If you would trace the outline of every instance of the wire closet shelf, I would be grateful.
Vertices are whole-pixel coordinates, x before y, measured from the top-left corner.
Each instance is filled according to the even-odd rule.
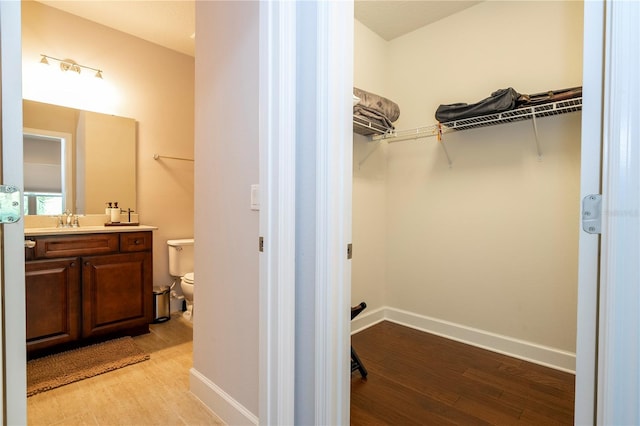
[[[353,115],[353,122],[354,128],[359,128],[373,133],[377,135],[387,135],[391,134],[392,130],[384,126],[368,120],[364,117]]]
[[[406,130],[395,130],[384,132],[384,130],[379,134],[371,137],[371,141],[379,141],[384,140],[389,143],[434,136],[441,134],[457,131],[489,126],[531,119],[535,121],[536,117],[545,117],[574,112],[581,111],[582,107],[582,97],[578,97],[570,99],[515,109],[495,114],[486,115],[430,125]]]

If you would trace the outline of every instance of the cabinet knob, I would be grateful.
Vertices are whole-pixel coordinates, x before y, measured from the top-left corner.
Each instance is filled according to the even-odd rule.
[[[69,266],[71,267],[75,267],[75,262],[71,262]]]
[[[89,261],[85,261],[84,264],[86,266],[90,266],[90,262]]]
[[[140,243],[140,240],[136,239],[135,241],[134,239],[134,244],[137,245],[141,244]]]

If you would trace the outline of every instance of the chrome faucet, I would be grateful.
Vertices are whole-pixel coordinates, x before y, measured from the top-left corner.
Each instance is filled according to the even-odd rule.
[[[70,210],[66,209],[61,215],[57,217],[57,227],[67,227],[78,226],[78,224],[77,215],[72,225],[73,214]]]

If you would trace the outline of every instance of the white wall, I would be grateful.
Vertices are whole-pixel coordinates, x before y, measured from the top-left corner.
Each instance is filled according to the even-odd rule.
[[[197,284],[195,296],[197,300],[194,315],[194,359],[191,390],[229,424],[253,422],[258,412],[258,352],[259,336],[258,237],[259,213],[250,209],[250,185],[258,182],[258,135],[259,41],[258,34],[259,2],[196,2],[196,81],[195,152],[198,159],[195,171],[196,214],[195,225],[197,236],[195,251],[195,267]],[[247,413],[244,418],[236,418],[239,406]]]
[[[153,160],[153,153],[193,158],[194,74],[194,58],[165,48],[33,1],[22,2],[22,32],[23,98],[31,100],[133,118],[137,121],[137,211],[142,222],[159,228],[154,234],[154,284],[166,284],[170,282],[168,271],[166,240],[193,236],[193,163],[180,161]],[[41,53],[62,59],[69,58],[81,64],[102,69],[104,77],[103,81],[93,78],[82,79],[86,84],[65,85],[53,80],[52,74],[43,75],[43,66],[39,63]]]
[[[511,86],[523,93],[532,93],[581,85],[582,53],[583,4],[578,1],[486,1],[391,41],[389,46],[390,82],[389,90],[400,105],[402,113],[396,125],[400,128],[409,128],[433,123],[437,105],[458,102],[472,103],[486,97],[496,89]]]
[[[354,250],[352,265],[352,307],[364,300],[368,305],[366,313],[371,313],[385,305],[386,264],[384,260],[375,262],[367,261],[373,259],[386,259],[387,200],[386,189],[387,170],[386,165],[386,148],[370,142],[368,137],[354,133],[353,204],[353,217],[352,238]],[[354,21],[354,86],[383,96],[387,94],[389,81],[387,77],[388,61],[388,43],[358,21]]]
[[[415,315],[474,329],[561,352],[575,353],[579,188],[580,117],[579,113],[538,120],[543,160],[538,162],[531,121],[444,135],[454,166],[450,168],[434,137],[388,145],[386,177],[386,306]],[[434,112],[440,103],[476,102],[499,88],[511,86],[524,94],[581,85],[582,52],[582,2],[485,2],[392,41],[387,45],[388,79],[386,96],[400,104],[401,115],[396,127],[403,129],[435,123]],[[355,172],[354,189],[354,230],[361,219],[362,206],[356,216],[356,181],[364,177]],[[360,269],[376,268],[382,258],[373,256]],[[354,273],[353,289],[361,292],[364,285]],[[356,76],[373,70],[356,69]]]

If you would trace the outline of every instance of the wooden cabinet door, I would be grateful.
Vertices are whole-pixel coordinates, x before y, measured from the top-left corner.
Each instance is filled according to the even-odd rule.
[[[25,262],[26,323],[27,352],[29,352],[76,340],[80,334],[80,270],[78,258],[68,258],[64,259]]]
[[[82,262],[82,305],[83,309],[82,330],[82,337],[91,337],[148,326],[152,320],[153,312],[152,257],[150,252],[135,252],[133,253],[83,257]]]

